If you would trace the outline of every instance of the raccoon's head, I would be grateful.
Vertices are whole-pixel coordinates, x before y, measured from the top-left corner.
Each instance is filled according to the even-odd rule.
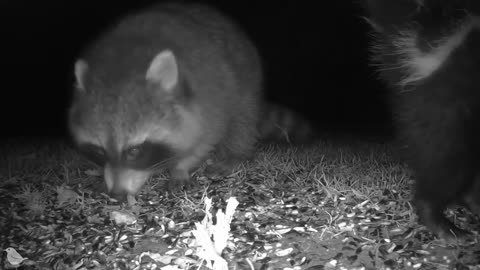
[[[185,105],[188,97],[188,87],[181,80],[176,59],[171,51],[166,50],[156,55],[150,65],[146,64],[144,69],[139,68],[138,72],[132,72],[127,76],[118,76],[114,69],[105,70],[105,66],[97,65],[92,65],[81,59],[76,62],[75,67],[76,88],[72,105],[69,112],[69,126],[74,139],[80,151],[92,161],[104,168],[104,177],[108,191],[117,197],[126,197],[123,195],[137,193],[155,170],[164,167],[177,158],[185,150],[189,142],[189,136],[184,133],[185,120],[188,115]]]

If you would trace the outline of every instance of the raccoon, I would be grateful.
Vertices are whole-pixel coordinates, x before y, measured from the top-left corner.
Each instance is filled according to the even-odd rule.
[[[104,179],[109,192],[118,198],[136,194],[153,172],[164,167],[169,168],[171,179],[167,185],[171,191],[191,184],[190,173],[200,165],[210,152],[215,151],[220,161],[206,169],[208,173],[223,174],[239,162],[251,158],[258,138],[258,125],[261,102],[262,76],[262,65],[257,49],[237,25],[219,11],[206,5],[181,3],[163,3],[137,12],[123,18],[100,35],[83,53],[74,66],[76,85],[69,115],[69,126],[74,140],[81,152],[104,168]]]
[[[314,143],[318,138],[318,132],[314,127],[313,123],[304,116],[294,110],[280,104],[271,102],[263,101],[261,107],[262,116],[258,122],[259,140],[260,142],[265,144],[274,143],[298,146],[303,145],[308,145]]]
[[[398,0],[394,1],[374,0],[365,0],[368,16],[367,20],[372,26],[374,31],[372,45],[373,62],[379,72],[379,76],[395,91],[392,102],[396,118],[396,127],[399,137],[406,146],[406,157],[416,176],[414,200],[420,221],[441,238],[448,240],[464,239],[469,233],[457,227],[442,214],[446,207],[459,201],[466,201],[479,215],[478,206],[480,166],[480,3],[476,0]]]
[[[222,175],[228,173],[238,163],[252,158],[257,141],[301,143],[315,137],[310,122],[287,108],[267,101],[262,94],[263,69],[259,54],[255,46],[236,24],[212,7],[199,4],[166,3],[147,8],[124,18],[101,34],[84,52],[74,65],[76,85],[69,115],[69,125],[74,142],[85,156],[104,168],[104,179],[108,190],[114,197],[122,199],[127,195],[135,195],[153,173],[159,169],[169,168],[171,178],[166,187],[173,191],[183,186],[190,187],[193,183],[189,176],[214,151],[219,162],[207,167],[206,174]]]

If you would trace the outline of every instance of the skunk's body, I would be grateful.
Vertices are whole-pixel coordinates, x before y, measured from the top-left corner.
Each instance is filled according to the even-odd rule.
[[[475,198],[479,195],[475,188],[479,183],[478,179],[480,170],[480,16],[480,2],[475,0],[398,0],[394,1],[374,0],[366,0],[370,15],[368,19],[375,31],[372,47],[374,62],[378,67],[379,75],[395,90],[393,101],[396,117],[398,134],[405,144],[408,160],[416,175],[415,198],[416,208],[421,221],[430,229],[443,238],[451,238],[450,229],[459,237],[465,234],[444,217],[443,212],[448,205],[454,202],[468,198],[473,210],[476,206]]]

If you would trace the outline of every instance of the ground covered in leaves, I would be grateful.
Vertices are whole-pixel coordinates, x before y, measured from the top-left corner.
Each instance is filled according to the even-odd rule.
[[[207,262],[198,255],[201,245],[192,233],[196,223],[205,218],[205,198],[212,199],[214,211],[225,208],[228,199],[234,197],[239,202],[230,225],[230,235],[221,255],[228,263],[230,269],[478,269],[480,262],[480,250],[476,241],[466,245],[449,245],[437,239],[421,226],[410,203],[412,178],[407,168],[394,157],[388,145],[367,142],[355,143],[347,141],[325,142],[303,148],[266,146],[259,150],[255,160],[241,167],[228,177],[220,179],[208,179],[198,172],[193,176],[201,184],[199,188],[184,193],[168,194],[163,187],[169,176],[160,174],[154,177],[129,206],[111,199],[102,192],[101,171],[81,159],[66,144],[51,142],[12,142],[2,146],[0,161],[0,239],[2,251],[11,246],[26,259],[19,265],[12,265],[4,251],[0,261],[0,268],[41,269],[207,269]],[[474,231],[478,228],[478,220],[463,208],[449,210],[447,214],[464,228]]]

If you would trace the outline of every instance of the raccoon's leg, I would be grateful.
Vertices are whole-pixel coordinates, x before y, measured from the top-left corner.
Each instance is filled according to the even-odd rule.
[[[175,167],[175,168],[170,169],[170,175],[171,179],[167,182],[167,190],[171,192],[174,192],[182,190],[183,188],[187,189],[191,189],[195,186],[195,182],[191,179],[189,171]]]
[[[213,147],[207,143],[200,143],[196,148],[183,158],[178,161],[170,170],[170,174],[171,178],[167,185],[167,189],[172,192],[180,190],[183,188],[189,189],[195,187],[197,183],[191,179],[190,173],[206,158]]]
[[[477,174],[471,188],[467,193],[463,199],[464,203],[465,203],[467,208],[473,213],[480,217],[480,175]]]
[[[472,151],[474,151],[474,136],[468,128],[469,117],[461,103],[448,96],[449,90],[441,87],[449,87],[431,83],[434,85],[424,85],[409,93],[403,93],[404,98],[401,102],[406,105],[401,113],[401,131],[405,133],[411,157],[411,164],[416,173],[415,202],[420,221],[440,237],[453,242],[457,237],[461,240],[469,234],[458,228],[444,216],[443,212],[448,205],[464,195],[466,190],[470,187],[475,175],[475,169]],[[436,96],[437,93],[444,96]]]
[[[469,180],[472,175],[468,173],[468,169],[455,163],[452,156],[445,155],[433,161],[425,161],[425,168],[417,170],[416,181],[415,202],[420,221],[426,225],[429,229],[440,237],[449,241],[462,240],[468,236],[467,232],[458,228],[444,216],[444,209],[464,194],[466,185],[468,184]]]
[[[246,152],[244,148],[242,152],[237,152],[233,149],[229,148],[225,145],[220,145],[217,147],[216,154],[218,161],[213,164],[206,166],[204,173],[209,176],[213,177],[214,176],[225,176],[231,173],[236,166],[244,161],[251,159],[253,156],[252,151]]]
[[[208,166],[204,172],[206,175],[213,176],[225,176],[231,173],[235,166],[245,161],[253,158],[254,154],[254,148],[258,138],[257,131],[256,115],[250,112],[250,119],[245,114],[241,114],[232,121],[229,129],[226,135],[223,139],[217,146],[215,150],[218,162]]]

